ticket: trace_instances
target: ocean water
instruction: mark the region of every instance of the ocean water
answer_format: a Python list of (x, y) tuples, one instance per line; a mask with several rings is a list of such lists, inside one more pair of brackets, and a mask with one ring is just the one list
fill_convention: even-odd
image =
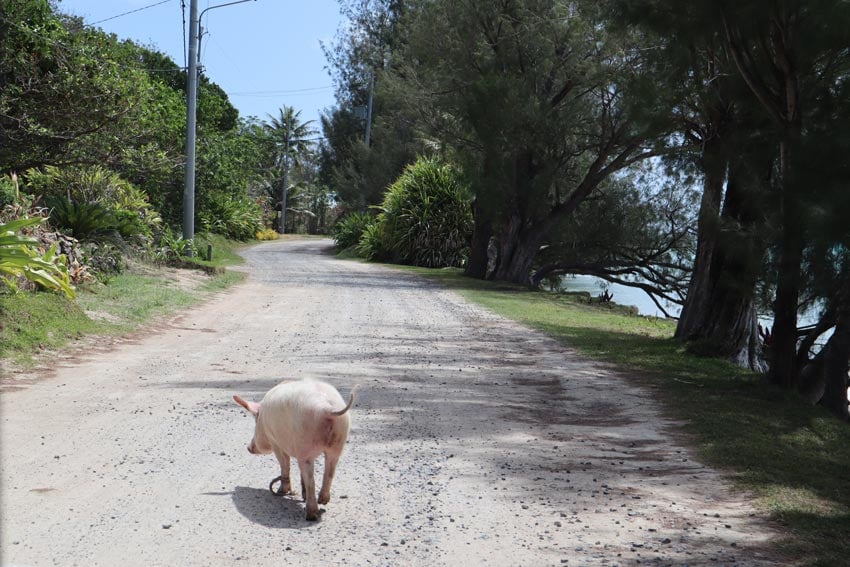
[[(612, 300), (618, 304), (636, 307), (641, 315), (664, 317), (664, 313), (659, 309), (647, 293), (638, 288), (609, 283), (593, 276), (582, 275), (564, 276), (561, 281), (564, 291), (587, 291), (594, 297), (598, 296), (605, 289), (613, 296)], [(675, 304), (662, 302), (663, 306), (670, 316), (677, 317), (681, 311), (681, 307)]]
[[(596, 277), (583, 275), (569, 276), (562, 277), (561, 283), (565, 291), (587, 291), (595, 298), (606, 288), (613, 296), (612, 300), (617, 304), (635, 306), (641, 315), (661, 317), (666, 315), (657, 307), (648, 294), (641, 289), (617, 284), (612, 284)], [(814, 325), (818, 319), (817, 309), (810, 312), (800, 314), (798, 326)], [(670, 316), (678, 317), (681, 312), (681, 306), (667, 302), (661, 301)], [(772, 326), (772, 314), (761, 314), (758, 319), (761, 325), (768, 328)], [(822, 347), (833, 333), (833, 329), (830, 329), (817, 340), (815, 348)]]

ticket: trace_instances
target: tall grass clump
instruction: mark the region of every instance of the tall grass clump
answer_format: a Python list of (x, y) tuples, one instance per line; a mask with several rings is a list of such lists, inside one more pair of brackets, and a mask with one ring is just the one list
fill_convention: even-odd
[(261, 207), (255, 202), (246, 198), (240, 198), (222, 194), (216, 194), (208, 199), (203, 211), (199, 212), (200, 226), (204, 231), (219, 234), (235, 240), (245, 241), (255, 238), (257, 233), (263, 229), (263, 215)]
[(468, 255), (472, 229), (472, 217), (469, 191), (456, 168), (433, 157), (421, 157), (413, 164), (408, 166), (399, 178), (388, 188), (374, 224), (365, 229), (357, 248), (359, 254), (367, 258), (425, 267), (463, 267)]
[(334, 240), (337, 247), (342, 250), (350, 248), (357, 245), (360, 241), (363, 234), (367, 227), (374, 222), (373, 216), (366, 212), (352, 212), (340, 219), (333, 227), (332, 234)]

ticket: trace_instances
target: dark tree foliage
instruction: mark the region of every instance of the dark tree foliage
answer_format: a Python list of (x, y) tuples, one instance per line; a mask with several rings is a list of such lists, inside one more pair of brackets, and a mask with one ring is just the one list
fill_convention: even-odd
[(688, 259), (693, 256), (693, 192), (677, 180), (663, 184), (653, 193), (643, 189), (646, 185), (629, 177), (602, 183), (595, 195), (583, 201), (572, 215), (556, 228), (549, 243), (536, 257), (533, 281), (535, 285), (563, 274), (581, 274), (595, 276), (613, 283), (639, 288), (646, 292), (663, 313), (667, 313), (671, 305), (681, 305), (685, 299), (690, 271)]
[(835, 129), (836, 110), (847, 108), (846, 82), (850, 66), (850, 6), (845, 2), (825, 2), (815, 5), (801, 1), (783, 2), (763, 0), (744, 4), (722, 2), (719, 6), (724, 44), (739, 75), (748, 87), (750, 97), (770, 123), (764, 134), (771, 136), (776, 153), (774, 196), (770, 209), (773, 226), (771, 268), (775, 275), (774, 318), (770, 349), (770, 375), (775, 383), (790, 388), (798, 387), (804, 358), (798, 355), (798, 320), (804, 288), (804, 257), (818, 227), (813, 221), (819, 210), (834, 211), (836, 192), (823, 189), (833, 186), (839, 161), (815, 170), (812, 156), (830, 146), (846, 146), (845, 134)]
[(575, 214), (579, 206), (613, 175), (659, 152), (667, 125), (657, 120), (657, 111), (663, 107), (663, 98), (644, 71), (641, 52), (629, 33), (617, 34), (606, 28), (602, 10), (596, 3), (531, 1), (479, 2), (469, 0), (428, 2), (412, 8), (404, 66), (396, 73), (400, 84), (405, 85), (425, 131), (459, 158), (473, 182), (475, 228), (467, 274), (529, 284), (538, 249), (549, 243), (555, 231)]
[(614, 19), (638, 26), (646, 35), (646, 42), (653, 46), (645, 59), (664, 88), (675, 95), (670, 119), (687, 142), (682, 151), (667, 156), (667, 164), (674, 169), (686, 168), (695, 171), (702, 186), (697, 226), (697, 245), (687, 294), (675, 335), (689, 342), (692, 350), (726, 358), (756, 370), (764, 369), (758, 332), (755, 291), (766, 243), (764, 200), (769, 189), (773, 156), (769, 140), (757, 134), (764, 121), (754, 115), (745, 84), (738, 76), (723, 46), (719, 12), (712, 3), (681, 3), (664, 0), (647, 0), (617, 4)]
[[(319, 175), (321, 183), (332, 187), (339, 202), (348, 210), (362, 210), (381, 201), (383, 193), (409, 163), (413, 162), (423, 148), (416, 136), (410, 120), (399, 112), (402, 106), (396, 98), (406, 96), (389, 89), (385, 80), (386, 74), (398, 64), (398, 52), (405, 39), (400, 27), (400, 20), (406, 10), (406, 3), (399, 0), (340, 0), (341, 11), (348, 21), (340, 30), (333, 44), (323, 46), (337, 90), (337, 106), (322, 116), (321, 125), (325, 139), (320, 148)], [(373, 86), (371, 132), (369, 144), (365, 141), (366, 119), (370, 85)]]
[(131, 143), (142, 125), (141, 110), (148, 97), (146, 75), (139, 67), (124, 65), (120, 59), (121, 48), (116, 40), (100, 31), (82, 27), (74, 19), (64, 19), (54, 14), (47, 0), (8, 0), (0, 4), (0, 171), (24, 170), (46, 164), (112, 164), (120, 159), (121, 148)]

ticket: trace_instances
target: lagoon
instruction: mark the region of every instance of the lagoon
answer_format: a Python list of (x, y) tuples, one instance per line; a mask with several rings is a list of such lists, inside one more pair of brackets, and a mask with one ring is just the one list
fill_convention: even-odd
[[(565, 291), (587, 291), (594, 297), (600, 295), (605, 288), (613, 295), (613, 301), (618, 304), (635, 306), (641, 315), (661, 317), (665, 317), (664, 313), (658, 308), (647, 293), (638, 288), (610, 283), (597, 277), (584, 275), (567, 275), (562, 278), (561, 283)], [(681, 313), (681, 307), (675, 304), (661, 302), (664, 307), (671, 316), (676, 317)]]

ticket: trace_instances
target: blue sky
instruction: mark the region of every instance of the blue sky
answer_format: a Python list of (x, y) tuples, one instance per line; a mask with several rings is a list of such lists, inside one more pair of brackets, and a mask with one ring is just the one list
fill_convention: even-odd
[[(202, 42), (202, 63), (205, 75), (224, 89), (243, 117), (253, 115), (265, 120), (268, 114), (277, 115), (279, 108), (285, 104), (301, 110), (302, 119), (318, 121), (320, 110), (334, 105), (332, 82), (325, 67), (327, 63), (319, 43), (330, 44), (342, 20), (336, 0), (256, 0), (211, 10), (203, 16), (202, 24), (206, 32)], [(180, 66), (184, 65), (183, 21), (181, 0), (166, 0), (160, 4), (137, 12), (94, 24), (107, 32), (114, 33), (121, 39), (131, 39), (141, 44), (153, 46), (168, 55)], [(83, 17), (86, 23), (94, 23), (127, 12), (155, 4), (160, 0), (59, 0), (59, 11)], [(210, 6), (226, 3), (233, 0), (198, 0), (199, 12)], [(185, 0), (187, 23), (190, 0)]]

